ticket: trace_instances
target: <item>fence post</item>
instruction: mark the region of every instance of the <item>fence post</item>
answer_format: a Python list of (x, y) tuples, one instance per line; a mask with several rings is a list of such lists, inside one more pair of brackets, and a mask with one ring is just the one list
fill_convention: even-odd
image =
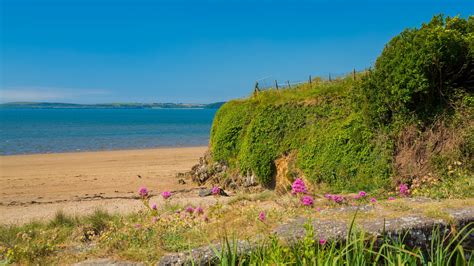
[(291, 89), (291, 86), (289, 80), (287, 82), (289, 89)]
[(254, 94), (257, 94), (259, 92), (259, 88), (258, 81), (256, 81), (254, 90)]
[(275, 81), (275, 86), (278, 91), (278, 84), (276, 79)]
[(331, 79), (331, 74), (329, 72), (329, 81), (333, 81)]
[(354, 67), (353, 69), (353, 79), (355, 82), (356, 78), (356, 72)]
[(309, 83), (311, 89), (311, 87), (312, 79), (310, 74), (309, 76)]

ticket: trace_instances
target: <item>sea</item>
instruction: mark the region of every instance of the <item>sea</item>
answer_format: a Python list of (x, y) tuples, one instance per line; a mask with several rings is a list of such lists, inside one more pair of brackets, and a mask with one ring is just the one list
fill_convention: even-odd
[(212, 122), (217, 109), (95, 109), (16, 109), (0, 108), (0, 155), (49, 153), (89, 151), (140, 149), (163, 147), (180, 147), (203, 146), (208, 145)]

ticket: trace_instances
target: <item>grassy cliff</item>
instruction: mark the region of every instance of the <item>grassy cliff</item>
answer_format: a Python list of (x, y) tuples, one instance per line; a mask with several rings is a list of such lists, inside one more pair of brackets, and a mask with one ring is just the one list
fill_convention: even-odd
[(409, 184), (420, 193), (443, 197), (452, 196), (452, 187), (462, 186), (462, 193), (472, 195), (473, 181), (473, 150), (474, 24), (474, 19), (446, 18), (437, 15), (430, 23), (424, 24), (418, 29), (407, 29), (389, 42), (373, 68), (365, 72), (332, 81), (315, 80), (291, 89), (278, 90), (274, 89), (259, 92), (246, 99), (233, 100), (222, 106), (217, 113), (212, 127), (210, 145), (213, 160), (227, 163), (233, 171), (242, 175), (252, 173), (256, 175), (260, 184), (271, 185), (275, 182), (276, 166), (274, 161), (285, 156), (289, 161), (288, 179), (303, 176), (314, 184), (327, 190), (342, 191), (386, 189), (401, 182)]

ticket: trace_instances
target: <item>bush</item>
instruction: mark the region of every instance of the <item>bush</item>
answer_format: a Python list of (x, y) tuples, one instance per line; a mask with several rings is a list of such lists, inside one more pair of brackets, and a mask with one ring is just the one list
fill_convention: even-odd
[(365, 99), (364, 111), (367, 115), (371, 123), (386, 125), (395, 122), (406, 121), (411, 118), (423, 121), (428, 121), (435, 115), (449, 105), (450, 101), (456, 90), (473, 91), (474, 84), (474, 16), (467, 20), (457, 17), (444, 19), (442, 15), (434, 17), (428, 24), (423, 24), (420, 29), (407, 29), (390, 41), (385, 47), (382, 53), (377, 59), (374, 68), (365, 79), (361, 87), (361, 94)]

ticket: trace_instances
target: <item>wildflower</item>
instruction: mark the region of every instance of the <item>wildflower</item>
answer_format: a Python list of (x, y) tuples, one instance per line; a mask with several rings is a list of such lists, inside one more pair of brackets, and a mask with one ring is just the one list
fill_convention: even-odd
[(339, 195), (332, 195), (332, 197), (331, 197), (334, 202), (338, 203), (342, 203), (344, 201), (344, 197)]
[(374, 203), (377, 202), (376, 198), (372, 198), (371, 197), (370, 202)]
[(328, 193), (327, 192), (324, 196), (325, 198), (330, 200), (331, 198), (332, 200), (332, 195)]
[(325, 245), (327, 242), (327, 240), (325, 239), (320, 239), (319, 242), (320, 245)]
[(194, 212), (194, 208), (190, 206), (188, 207), (187, 207), (185, 211), (188, 213), (192, 214)]
[(155, 223), (159, 220), (158, 219), (157, 217), (153, 217), (152, 220), (153, 223)]
[(139, 194), (142, 198), (146, 198), (148, 195), (148, 191), (146, 187), (141, 187), (138, 192)]
[(211, 191), (212, 195), (219, 195), (220, 193), (220, 188), (216, 186), (212, 188)]
[(391, 201), (395, 200), (395, 198), (393, 197), (389, 197), (388, 200)]
[(266, 220), (266, 216), (265, 212), (261, 211), (258, 216), (258, 219), (263, 222)]
[(203, 214), (204, 212), (204, 211), (202, 207), (197, 207), (199, 208), (195, 208), (197, 209), (195, 210), (197, 214)]
[(364, 197), (368, 194), (364, 191), (359, 191), (358, 196), (360, 197)]
[(203, 217), (204, 222), (207, 222), (205, 223), (209, 222), (209, 218), (206, 216)]
[(165, 191), (161, 193), (162, 196), (165, 200), (172, 196), (171, 192), (167, 191)]
[(357, 200), (361, 198), (361, 196), (359, 195), (355, 195), (353, 198)]
[(157, 204), (155, 203), (153, 203), (151, 207), (151, 209), (156, 210), (157, 210)]
[(301, 178), (298, 178), (293, 182), (292, 187), (292, 194), (295, 195), (299, 193), (303, 193), (303, 194), (307, 192), (307, 189), (304, 182)]
[(399, 190), (400, 194), (404, 196), (408, 196), (410, 192), (407, 184), (402, 184), (399, 186)]
[(314, 201), (312, 197), (310, 196), (303, 196), (301, 200), (302, 204), (306, 206), (312, 206)]
[(318, 207), (316, 209), (317, 212), (320, 212), (322, 210), (320, 209), (322, 208)]
[(141, 224), (136, 224), (133, 226), (137, 229), (140, 229), (141, 228)]

